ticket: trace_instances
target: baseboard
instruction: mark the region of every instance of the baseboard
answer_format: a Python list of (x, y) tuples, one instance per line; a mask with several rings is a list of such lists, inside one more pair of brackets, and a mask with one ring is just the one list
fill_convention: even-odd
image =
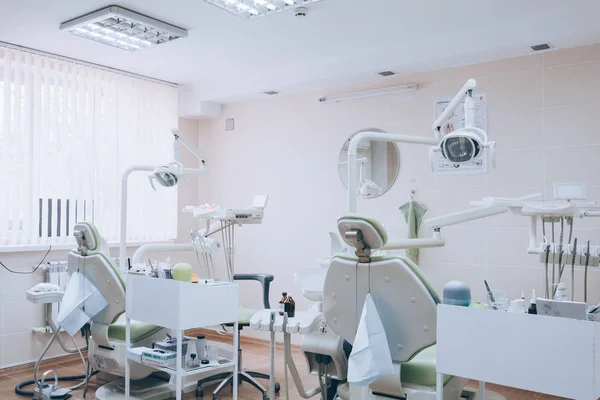
[[(1, 367), (0, 372), (4, 373), (9, 372), (14, 372), (28, 369), (33, 368), (37, 360), (32, 360), (6, 365)], [(77, 360), (81, 361), (79, 354), (61, 354), (57, 355), (51, 356), (44, 358), (44, 361), (53, 360), (69, 361), (73, 360)], [(87, 350), (82, 353), (87, 354)]]

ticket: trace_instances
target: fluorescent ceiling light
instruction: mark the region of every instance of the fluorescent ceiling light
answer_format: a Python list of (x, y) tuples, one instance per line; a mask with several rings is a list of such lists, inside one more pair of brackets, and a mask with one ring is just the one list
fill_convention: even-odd
[(289, 10), (304, 6), (322, 0), (204, 0), (243, 18), (252, 19), (268, 15), (287, 10)]
[(129, 51), (133, 51), (150, 47), (188, 36), (188, 32), (181, 28), (132, 11), (121, 7), (110, 6), (62, 23), (59, 28), (62, 31), (66, 31), (78, 36)]
[(327, 103), (336, 102), (355, 99), (378, 96), (383, 95), (388, 95), (400, 93), (405, 92), (414, 92), (418, 89), (418, 85), (413, 83), (414, 84), (410, 84), (385, 88), (375, 89), (328, 96), (320, 98), (318, 102)]

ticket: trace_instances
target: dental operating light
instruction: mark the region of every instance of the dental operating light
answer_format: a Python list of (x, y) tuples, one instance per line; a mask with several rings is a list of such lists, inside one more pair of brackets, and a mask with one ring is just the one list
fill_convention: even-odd
[[(475, 80), (469, 79), (454, 97), (433, 124), (433, 136), (422, 136), (388, 133), (373, 131), (363, 131), (353, 136), (348, 145), (348, 212), (353, 213), (357, 212), (357, 194), (359, 181), (356, 177), (359, 172), (357, 158), (358, 149), (370, 141), (377, 141), (435, 146), (430, 148), (430, 161), (433, 172), (438, 171), (438, 162), (450, 163), (453, 169), (450, 173), (464, 174), (483, 173), (487, 172), (488, 161), (492, 168), (495, 167), (495, 142), (489, 141), (485, 132), (475, 126), (475, 107), (472, 97), (476, 84)], [(465, 127), (443, 136), (442, 128), (451, 117), (457, 108), (465, 102)], [(414, 243), (422, 239), (409, 239)], [(439, 244), (438, 240), (434, 238), (434, 244)]]
[(214, 5), (240, 17), (247, 19), (253, 19), (288, 10), (296, 9), (321, 0), (204, 0)]
[[(473, 98), (473, 91), (476, 86), (475, 80), (470, 79), (459, 91), (446, 108), (436, 120), (433, 125), (434, 135), (440, 140), (438, 146), (430, 148), (430, 161), (432, 170), (436, 172), (440, 169), (450, 167), (450, 173), (471, 173), (475, 171), (482, 173), (487, 172), (488, 158), (492, 168), (495, 168), (495, 142), (489, 141), (485, 132), (475, 126), (475, 106)], [(442, 129), (446, 123), (464, 102), (465, 127), (442, 136)], [(441, 153), (441, 159), (435, 156)]]
[(59, 28), (62, 31), (66, 31), (80, 37), (88, 39), (128, 51), (135, 51), (151, 47), (178, 39), (188, 37), (188, 32), (184, 29), (118, 6), (110, 6), (62, 23)]

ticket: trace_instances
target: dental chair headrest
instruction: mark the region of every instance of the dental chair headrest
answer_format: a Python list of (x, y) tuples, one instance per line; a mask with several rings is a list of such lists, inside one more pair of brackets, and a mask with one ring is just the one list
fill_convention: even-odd
[(73, 235), (76, 239), (78, 246), (77, 251), (82, 255), (86, 256), (89, 251), (94, 251), (98, 249), (101, 244), (101, 240), (98, 233), (97, 228), (92, 224), (88, 222), (81, 222), (75, 224), (73, 231)]
[(387, 242), (387, 234), (381, 223), (375, 219), (365, 215), (357, 214), (346, 214), (338, 220), (338, 229), (343, 240), (350, 246), (355, 247), (355, 242), (345, 235), (347, 232), (356, 231), (360, 231), (362, 234), (362, 242), (370, 249), (378, 249), (384, 246)]

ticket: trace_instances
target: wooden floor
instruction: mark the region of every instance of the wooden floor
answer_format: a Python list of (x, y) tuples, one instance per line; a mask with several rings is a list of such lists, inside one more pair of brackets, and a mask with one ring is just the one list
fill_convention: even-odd
[[(32, 378), (33, 365), (26, 365), (7, 369), (0, 370), (0, 400), (26, 399), (15, 394), (14, 388), (18, 383)], [(269, 352), (267, 344), (258, 342), (242, 340), (244, 367), (249, 370), (268, 373), (269, 369)], [(81, 361), (77, 356), (68, 356), (44, 361), (39, 371), (45, 371), (53, 368), (59, 376), (78, 375), (83, 374), (83, 369)], [(561, 399), (561, 398), (509, 388), (501, 387), (489, 384), (487, 388), (501, 394), (508, 400), (540, 400)], [(261, 395), (247, 383), (240, 386), (239, 398), (244, 400), (255, 399), (262, 399)], [(95, 400), (95, 389), (107, 383), (94, 377), (90, 381), (88, 394), (85, 399)], [(304, 370), (305, 361), (300, 349), (293, 349), (293, 356), (300, 371)], [(315, 376), (309, 376), (304, 372), (303, 381), (306, 390), (318, 386), (318, 382)], [(279, 382), (283, 379), (283, 360), (279, 358), (276, 361), (277, 370), (276, 375)], [(301, 400), (290, 377), (289, 398), (295, 400)], [(72, 400), (83, 400), (83, 390), (72, 391)], [(231, 399), (231, 393), (226, 389), (221, 395), (220, 399)], [(205, 399), (210, 400), (213, 387), (208, 387), (205, 391)], [(195, 399), (194, 393), (190, 393), (185, 396), (186, 400)], [(469, 387), (477, 387), (477, 382), (470, 382)], [(264, 382), (265, 387), (269, 382)], [(279, 350), (278, 355), (283, 354)], [(285, 396), (279, 396), (282, 400)]]

